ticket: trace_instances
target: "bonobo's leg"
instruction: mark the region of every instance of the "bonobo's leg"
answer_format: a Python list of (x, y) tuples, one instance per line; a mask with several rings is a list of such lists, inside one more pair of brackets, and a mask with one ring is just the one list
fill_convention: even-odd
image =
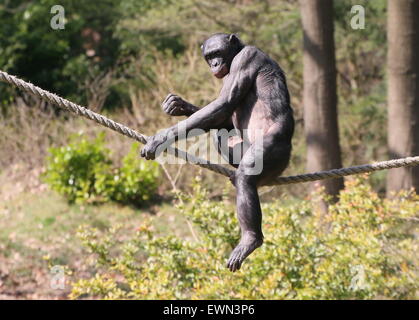
[(239, 166), (236, 172), (235, 181), (234, 181), (236, 189), (236, 201), (237, 213), (241, 231), (241, 237), (240, 241), (231, 254), (227, 265), (230, 270), (234, 272), (240, 268), (244, 259), (263, 243), (263, 235), (261, 227), (262, 215), (257, 188), (257, 183), (258, 177), (244, 174)]
[[(239, 243), (230, 255), (227, 266), (232, 272), (239, 270), (244, 259), (263, 243), (263, 235), (261, 226), (262, 216), (257, 187), (268, 180), (278, 176), (285, 169), (288, 164), (290, 155), (291, 147), (288, 143), (284, 143), (278, 138), (273, 135), (264, 137), (262, 151), (263, 159), (254, 151), (255, 147), (253, 144), (245, 154), (236, 172), (233, 182), (236, 188), (236, 197), (237, 213), (241, 231), (241, 238)], [(254, 167), (256, 161), (262, 161), (263, 165), (262, 172), (257, 175), (248, 174), (248, 169)]]
[[(238, 135), (229, 137), (228, 139), (223, 139), (216, 131), (213, 136), (214, 144), (217, 148), (217, 152), (232, 166), (236, 168), (238, 167), (241, 160), (243, 156), (246, 152), (250, 145), (242, 140)], [(230, 130), (227, 124), (225, 129)]]

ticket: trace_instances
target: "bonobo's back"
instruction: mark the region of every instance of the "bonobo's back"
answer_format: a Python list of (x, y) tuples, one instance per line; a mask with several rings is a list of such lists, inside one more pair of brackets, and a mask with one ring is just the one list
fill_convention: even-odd
[[(290, 96), (287, 86), (285, 74), (279, 65), (265, 53), (257, 47), (246, 45), (234, 59), (233, 64), (248, 60), (249, 66), (256, 75), (252, 90), (256, 96), (257, 100), (262, 102), (269, 113), (269, 118), (274, 122), (280, 124), (281, 135), (287, 140), (291, 141), (294, 130), (294, 124), (293, 111), (290, 105)], [(246, 58), (241, 57), (242, 54)]]

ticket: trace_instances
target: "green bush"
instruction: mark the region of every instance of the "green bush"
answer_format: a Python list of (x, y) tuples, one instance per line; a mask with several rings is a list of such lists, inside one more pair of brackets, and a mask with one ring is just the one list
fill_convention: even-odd
[(83, 202), (94, 203), (103, 202), (111, 200), (129, 204), (140, 205), (149, 199), (156, 192), (159, 172), (157, 163), (141, 160), (138, 155), (138, 144), (134, 144), (129, 154), (122, 159), (122, 166), (118, 168), (114, 167), (109, 157), (110, 151), (104, 144), (104, 135), (100, 135), (93, 140), (89, 140), (79, 135), (71, 137), (70, 143), (66, 146), (49, 149), (50, 154), (47, 158), (46, 171), (44, 177), (46, 182), (55, 190), (66, 197), (70, 202), (83, 203)]
[(66, 146), (48, 149), (50, 154), (47, 158), (47, 163), (45, 175), (45, 180), (52, 188), (68, 198), (69, 202), (97, 202), (99, 198), (108, 199), (112, 183), (110, 172), (112, 172), (112, 164), (108, 156), (110, 150), (104, 147), (104, 135), (100, 135), (92, 141), (88, 140), (81, 135), (72, 136), (70, 143)]
[[(315, 200), (295, 202), (278, 201), (264, 205), (264, 223), (265, 243), (246, 260), (241, 270), (231, 274), (225, 266), (226, 259), (239, 238), (239, 231), (233, 208), (227, 201), (214, 202), (209, 200), (207, 192), (201, 188), (199, 182), (195, 183), (193, 196), (182, 195), (180, 210), (199, 229), (197, 241), (184, 240), (170, 235), (158, 237), (153, 230), (152, 221), (146, 221), (130, 239), (124, 230), (116, 227), (106, 232), (84, 227), (80, 229), (80, 237), (95, 258), (97, 273), (89, 279), (80, 279), (73, 283), (71, 298), (91, 296), (98, 298), (160, 299), (350, 299), (393, 298), (417, 298), (416, 293), (419, 288), (417, 251), (419, 246), (413, 229), (419, 210), (419, 198), (416, 194), (405, 192), (396, 200), (381, 199), (371, 189), (366, 179), (348, 181), (339, 203), (330, 205), (328, 215), (318, 213)], [(313, 199), (318, 199), (319, 193)]]
[(122, 166), (117, 171), (117, 173), (114, 178), (111, 200), (125, 203), (140, 204), (149, 200), (152, 195), (156, 192), (158, 185), (159, 168), (157, 162), (142, 160), (139, 156), (138, 147), (137, 143), (132, 146), (131, 150), (122, 160)]

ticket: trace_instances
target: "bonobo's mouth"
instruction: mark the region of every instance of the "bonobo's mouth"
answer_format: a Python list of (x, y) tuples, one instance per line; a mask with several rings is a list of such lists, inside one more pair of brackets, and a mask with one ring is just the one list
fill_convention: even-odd
[(220, 79), (227, 75), (229, 71), (227, 66), (226, 64), (222, 64), (220, 67), (213, 71), (214, 76)]

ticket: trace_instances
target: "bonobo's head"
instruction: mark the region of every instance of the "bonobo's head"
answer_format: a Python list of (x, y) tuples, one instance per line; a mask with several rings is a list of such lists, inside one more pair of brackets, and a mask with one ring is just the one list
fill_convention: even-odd
[(213, 35), (205, 41), (201, 47), (203, 55), (211, 69), (212, 73), (218, 78), (222, 78), (229, 73), (232, 60), (243, 47), (244, 45), (237, 36), (233, 34), (228, 34), (218, 33)]

